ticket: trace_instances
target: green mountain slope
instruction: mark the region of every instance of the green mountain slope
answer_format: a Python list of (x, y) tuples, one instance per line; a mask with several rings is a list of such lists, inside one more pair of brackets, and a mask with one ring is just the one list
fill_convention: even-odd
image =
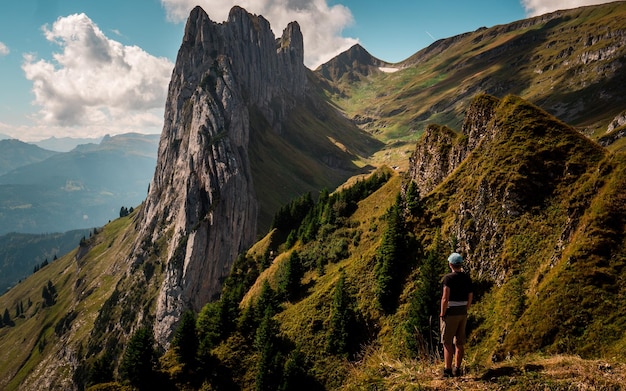
[[(68, 389), (72, 387), (74, 375), (85, 353), (83, 349), (94, 326), (94, 322), (106, 299), (110, 297), (118, 281), (126, 271), (124, 260), (135, 237), (131, 216), (113, 221), (73, 251), (28, 277), (19, 284), (0, 297), (0, 308), (9, 310), (11, 324), (4, 323), (0, 331), (0, 388), (7, 390), (26, 389)], [(17, 315), (15, 308), (19, 305), (23, 310)], [(43, 291), (49, 294), (47, 303)]]
[(39, 235), (31, 234), (10, 233), (5, 235), (0, 236), (0, 292), (4, 292), (9, 288), (25, 277), (31, 274), (36, 269), (73, 250), (83, 237), (89, 237), (90, 230), (76, 230), (64, 233), (48, 234), (43, 234)]
[[(626, 181), (626, 157), (601, 148), (549, 114), (514, 96), (502, 100), (483, 95), (474, 100), (468, 116), (482, 106), (492, 110), (488, 134), (446, 179), (430, 193), (417, 197), (406, 178), (388, 169), (332, 195), (320, 195), (318, 203), (299, 198), (283, 211), (272, 231), (236, 262), (220, 299), (197, 314), (194, 366), (184, 362), (176, 342), (160, 359), (150, 378), (171, 389), (197, 389), (209, 384), (218, 389), (255, 388), (261, 382), (274, 389), (282, 384), (307, 384), (310, 389), (358, 389), (373, 384), (413, 387), (442, 386), (430, 361), (437, 357), (436, 324), (430, 323), (429, 308), (436, 307), (447, 253), (455, 249), (465, 250), (469, 268), (477, 284), (477, 302), (471, 314), (467, 381), (455, 384), (462, 389), (491, 389), (494, 381), (515, 382), (523, 389), (536, 389), (548, 381), (566, 387), (603, 380), (607, 386), (620, 384), (617, 377), (593, 373), (598, 361), (574, 361), (562, 355), (574, 354), (589, 360), (607, 360), (619, 370), (625, 343), (621, 329), (626, 319), (619, 298), (624, 294), (621, 279), (624, 263), (624, 185)], [(0, 378), (7, 390), (37, 384), (60, 388), (73, 382), (84, 385), (124, 378), (120, 369), (127, 339), (138, 334), (123, 313), (135, 310), (149, 322), (162, 270), (156, 257), (137, 265), (124, 265), (124, 255), (135, 238), (133, 216), (114, 221), (77, 250), (23, 281), (0, 299), (0, 309), (8, 307), (15, 324), (0, 329), (3, 353)], [(116, 302), (116, 294), (143, 279), (151, 282), (123, 303)], [(567, 380), (554, 375), (556, 369), (575, 365), (585, 371)], [(49, 279), (58, 294), (53, 305), (44, 306), (43, 291)], [(111, 330), (104, 319), (113, 315), (122, 321)], [(20, 340), (29, 342), (20, 352), (8, 347)], [(24, 311), (15, 318), (12, 313), (18, 302), (24, 303)], [(537, 353), (562, 357), (549, 362)], [(393, 285), (381, 285), (387, 272)], [(518, 361), (498, 364), (508, 356)], [(46, 378), (46, 370), (57, 374)]]
[(291, 199), (307, 192), (316, 192), (323, 188), (334, 189), (353, 175), (369, 172), (374, 168), (363, 162), (382, 147), (382, 143), (361, 130), (331, 107), (320, 102), (321, 92), (315, 87), (308, 98), (291, 112), (280, 135), (273, 131), (260, 115), (254, 115), (251, 124), (250, 156), (255, 187), (260, 206), (259, 231), (266, 232), (276, 211)]
[(435, 123), (458, 128), (470, 99), (478, 93), (486, 93), (498, 96), (515, 94), (540, 106), (552, 114), (595, 137), (601, 136), (612, 119), (624, 110), (626, 103), (620, 87), (626, 83), (623, 69), (624, 59), (626, 55), (625, 2), (613, 2), (602, 5), (561, 11), (509, 24), (485, 28), (438, 41), (404, 61), (393, 65), (397, 71), (392, 73), (379, 71), (355, 78), (341, 78), (341, 65), (333, 60), (316, 70), (317, 74), (330, 83), (329, 96), (344, 112), (364, 129), (386, 141), (417, 140), (428, 124)]
[[(419, 319), (436, 319), (437, 303), (447, 252), (467, 249), (468, 266), (476, 282), (478, 299), (470, 318), (471, 341), (468, 360), (478, 378), (490, 375), (489, 368), (509, 356), (523, 360), (528, 353), (575, 354), (590, 359), (610, 358), (622, 363), (624, 338), (619, 330), (626, 319), (619, 297), (624, 294), (620, 279), (624, 265), (624, 220), (626, 204), (620, 191), (626, 179), (624, 155), (608, 153), (567, 125), (519, 98), (511, 97), (501, 100), (485, 96), (474, 99), (473, 106), (492, 105), (495, 126), (494, 136), (479, 144), (447, 179), (419, 202), (422, 206), (409, 213), (410, 198), (400, 175), (393, 176), (384, 186), (358, 203), (358, 209), (346, 219), (329, 224), (321, 221), (314, 240), (305, 240), (309, 218), (304, 218), (294, 247), (283, 246), (278, 232), (260, 242), (249, 254), (255, 282), (243, 297), (238, 327), (211, 351), (244, 390), (258, 386), (266, 353), (258, 348), (258, 336), (265, 324), (255, 313), (269, 304), (265, 280), (278, 295), (274, 327), (280, 335), (273, 343), (273, 356), (280, 362), (301, 357), (305, 375), (313, 378), (312, 383), (327, 389), (362, 387), (364, 382), (393, 382), (378, 371), (382, 362), (396, 362), (396, 367), (411, 367), (411, 356), (429, 360), (437, 357), (436, 336), (430, 343), (427, 331), (438, 329), (436, 324), (421, 326)], [(396, 255), (395, 294), (392, 288), (390, 307), (381, 302), (380, 265), (391, 227), (403, 227), (394, 234), (401, 249)], [(349, 333), (338, 337), (334, 332), (339, 280), (349, 300)], [(295, 294), (285, 299), (284, 275), (295, 251), (304, 270)], [(533, 380), (522, 376), (522, 370), (513, 369), (508, 374), (518, 373), (521, 389), (534, 389)], [(280, 375), (274, 386), (289, 379), (287, 366), (269, 366)], [(333, 338), (345, 338), (344, 350), (338, 351), (328, 345)], [(248, 267), (235, 267), (235, 278), (245, 282)], [(241, 288), (226, 283), (222, 301)], [(263, 256), (270, 251), (275, 255), (270, 266), (263, 271)], [(389, 218), (395, 204), (400, 207), (401, 223)], [(435, 293), (429, 298), (419, 294), (429, 285)], [(430, 301), (433, 313), (416, 312), (415, 308), (427, 308)], [(437, 376), (420, 376), (427, 385)], [(462, 389), (489, 386), (473, 383)], [(548, 374), (538, 373), (536, 377), (550, 378)], [(580, 382), (580, 376), (564, 385)]]

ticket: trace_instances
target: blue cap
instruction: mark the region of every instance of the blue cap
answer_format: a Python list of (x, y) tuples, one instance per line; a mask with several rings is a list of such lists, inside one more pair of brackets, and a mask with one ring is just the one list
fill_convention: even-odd
[(463, 263), (463, 259), (461, 255), (455, 252), (456, 253), (452, 253), (448, 258), (448, 263), (456, 265), (461, 264)]

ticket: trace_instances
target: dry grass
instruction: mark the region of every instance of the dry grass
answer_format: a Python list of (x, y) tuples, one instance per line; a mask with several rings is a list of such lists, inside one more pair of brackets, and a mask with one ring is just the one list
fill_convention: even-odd
[(430, 363), (426, 361), (394, 359), (382, 349), (372, 349), (363, 360), (353, 365), (350, 370), (349, 383), (342, 389), (349, 390), (528, 390), (619, 390), (626, 389), (626, 364), (604, 360), (585, 360), (577, 356), (566, 356), (562, 355), (547, 357), (533, 355), (512, 359), (487, 367), (480, 367), (470, 362), (465, 369), (467, 373), (461, 377), (447, 379), (442, 377), (441, 372), (443, 366), (441, 362)]

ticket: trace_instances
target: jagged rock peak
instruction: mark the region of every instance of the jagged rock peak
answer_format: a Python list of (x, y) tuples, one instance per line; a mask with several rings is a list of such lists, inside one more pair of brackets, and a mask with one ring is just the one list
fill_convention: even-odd
[(155, 337), (161, 345), (167, 346), (182, 312), (188, 308), (197, 311), (220, 291), (223, 278), (228, 274), (236, 257), (253, 242), (256, 235), (258, 207), (248, 155), (250, 124), (250, 108), (260, 112), (275, 131), (280, 132), (282, 123), (289, 111), (306, 93), (307, 80), (303, 57), (303, 38), (297, 22), (289, 24), (280, 39), (275, 39), (268, 21), (262, 17), (250, 14), (240, 7), (233, 7), (226, 22), (218, 24), (212, 21), (202, 8), (196, 6), (189, 16), (169, 87), (156, 170), (146, 201), (139, 217), (141, 233), (131, 258), (132, 264), (139, 264), (150, 255), (145, 243), (156, 243), (167, 238), (166, 266), (156, 305)]
[[(285, 29), (282, 36), (276, 40), (267, 20), (261, 16), (254, 15), (237, 6), (232, 8), (226, 22), (219, 24), (212, 21), (204, 10), (198, 6), (193, 9), (188, 19), (176, 66), (183, 74), (189, 71), (196, 73), (200, 69), (208, 70), (209, 75), (218, 71), (214, 66), (220, 57), (225, 57), (232, 68), (235, 81), (245, 94), (246, 103), (259, 107), (268, 121), (280, 130), (280, 123), (288, 109), (294, 105), (294, 101), (303, 97), (307, 84), (304, 56), (303, 36), (297, 22), (290, 23)], [(191, 89), (207, 79), (186, 79)]]

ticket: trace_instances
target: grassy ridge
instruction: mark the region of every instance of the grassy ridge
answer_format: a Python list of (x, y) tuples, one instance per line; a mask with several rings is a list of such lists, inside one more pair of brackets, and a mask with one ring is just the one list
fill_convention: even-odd
[[(23, 316), (13, 319), (15, 326), (0, 328), (0, 387), (6, 390), (20, 389), (27, 377), (44, 369), (66, 374), (62, 384), (47, 384), (51, 387), (63, 388), (71, 385), (73, 372), (77, 363), (74, 349), (87, 341), (97, 313), (111, 293), (120, 277), (120, 269), (134, 237), (131, 220), (134, 215), (113, 221), (75, 250), (60, 258), (43, 269), (27, 278), (0, 298), (0, 308), (9, 308), (12, 316), (16, 302), (32, 302), (31, 306), (25, 309)], [(55, 304), (47, 307), (43, 305), (42, 290), (50, 280), (57, 293)], [(45, 372), (37, 375), (31, 381), (46, 382)]]

